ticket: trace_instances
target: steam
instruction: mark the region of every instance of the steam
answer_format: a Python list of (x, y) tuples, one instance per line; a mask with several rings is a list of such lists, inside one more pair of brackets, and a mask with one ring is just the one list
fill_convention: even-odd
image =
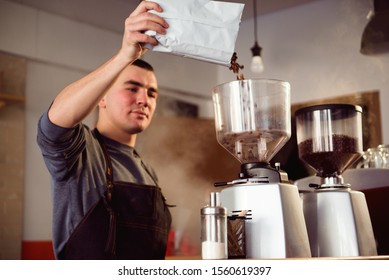
[(175, 247), (177, 254), (188, 255), (200, 255), (200, 209), (208, 203), (209, 193), (215, 191), (214, 182), (235, 179), (239, 171), (239, 163), (217, 143), (213, 120), (209, 120), (189, 118), (159, 117), (153, 120), (153, 124), (144, 132), (140, 136), (138, 140), (137, 149), (142, 156), (157, 172), (160, 184), (168, 204), (176, 205), (171, 211), (173, 218), (172, 228), (175, 232)]

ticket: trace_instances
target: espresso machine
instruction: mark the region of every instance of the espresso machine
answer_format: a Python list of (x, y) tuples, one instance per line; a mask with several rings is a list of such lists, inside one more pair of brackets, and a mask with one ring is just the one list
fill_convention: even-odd
[(298, 188), (289, 182), (287, 174), (281, 170), (279, 165), (272, 167), (268, 161), (276, 154), (289, 139), (291, 134), (291, 124), (290, 87), (289, 83), (277, 80), (259, 79), (252, 80), (237, 80), (217, 86), (213, 89), (213, 101), (214, 105), (216, 134), (218, 143), (236, 158), (241, 164), (240, 176), (231, 182), (225, 182), (215, 183), (215, 186), (221, 187), (220, 198), (222, 206), (226, 208), (230, 217), (241, 213), (248, 213), (245, 223), (246, 258), (280, 258), (311, 257), (309, 241), (300, 198)]
[(335, 257), (368, 256), (377, 255), (375, 240), (365, 197), (362, 192), (352, 190), (350, 185), (344, 182), (342, 174), (347, 168), (360, 159), (363, 153), (362, 132), (362, 110), (360, 106), (345, 104), (326, 104), (302, 108), (296, 111), (296, 129), (299, 157), (304, 162), (314, 169), (319, 180), (314, 183), (310, 183), (301, 194), (305, 219), (307, 226), (311, 250), (313, 257)]

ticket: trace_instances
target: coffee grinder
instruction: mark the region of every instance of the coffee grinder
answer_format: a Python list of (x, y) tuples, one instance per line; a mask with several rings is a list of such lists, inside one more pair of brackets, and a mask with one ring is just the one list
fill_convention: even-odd
[(245, 228), (246, 258), (270, 258), (311, 257), (309, 241), (300, 198), (297, 187), (289, 182), (287, 174), (281, 170), (280, 166), (272, 167), (269, 162), (288, 140), (291, 134), (290, 91), (289, 83), (277, 80), (257, 79), (255, 80), (239, 80), (230, 82), (217, 86), (213, 90), (213, 100), (214, 104), (216, 133), (218, 142), (242, 164), (239, 178), (231, 182), (215, 183), (215, 186), (224, 187), (220, 192), (221, 205), (227, 208), (229, 217), (238, 213), (248, 213)]
[(302, 108), (296, 111), (296, 129), (299, 158), (314, 169), (320, 180), (320, 184), (310, 184), (312, 191), (302, 192), (303, 209), (308, 232), (312, 256), (317, 257), (334, 257), (369, 256), (377, 254), (374, 236), (365, 196), (362, 192), (351, 190), (351, 186), (343, 181), (342, 173), (362, 156), (363, 152), (362, 135), (362, 110), (360, 106), (345, 104), (328, 104)]

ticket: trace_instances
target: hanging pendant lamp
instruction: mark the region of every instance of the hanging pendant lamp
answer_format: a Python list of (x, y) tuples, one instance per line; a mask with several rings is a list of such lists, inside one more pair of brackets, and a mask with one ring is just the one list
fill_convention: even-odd
[(251, 49), (252, 53), (252, 59), (250, 67), (251, 71), (255, 73), (259, 73), (263, 72), (264, 68), (263, 61), (261, 55), (262, 48), (258, 45), (257, 34), (257, 9), (256, 0), (253, 0), (254, 20), (254, 37), (255, 41), (254, 45)]

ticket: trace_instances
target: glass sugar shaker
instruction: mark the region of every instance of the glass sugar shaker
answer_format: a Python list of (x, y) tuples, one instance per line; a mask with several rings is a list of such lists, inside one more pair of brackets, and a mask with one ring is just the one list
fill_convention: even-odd
[(219, 192), (212, 192), (210, 195), (210, 204), (206, 206), (201, 209), (201, 232), (202, 254), (202, 259), (225, 259), (228, 257), (227, 228), (227, 212), (226, 208), (221, 206), (220, 203)]

